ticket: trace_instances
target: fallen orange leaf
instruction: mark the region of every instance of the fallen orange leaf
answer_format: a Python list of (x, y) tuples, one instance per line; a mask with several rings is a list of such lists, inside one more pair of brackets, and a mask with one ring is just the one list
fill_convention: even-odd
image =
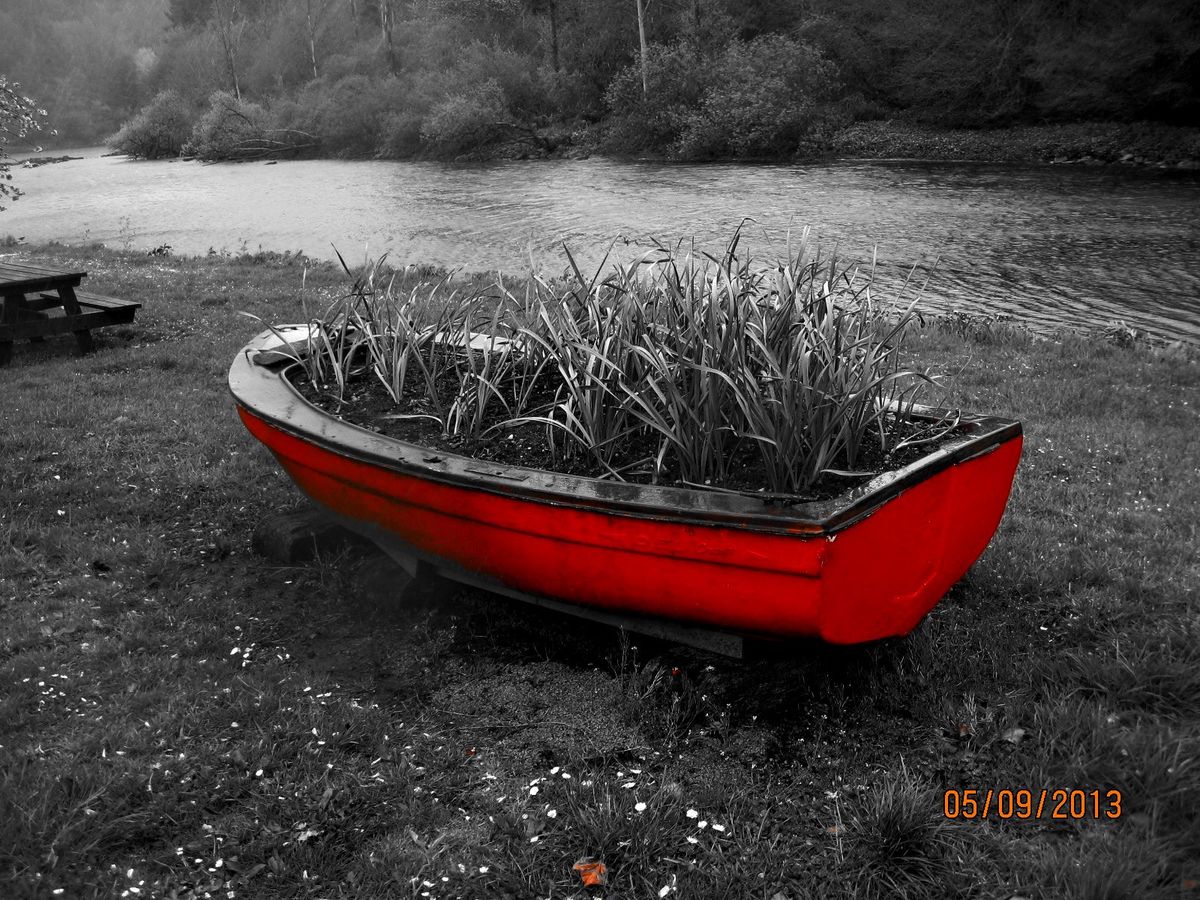
[(574, 864), (573, 869), (579, 873), (584, 886), (604, 885), (606, 881), (606, 866), (603, 862), (580, 860)]

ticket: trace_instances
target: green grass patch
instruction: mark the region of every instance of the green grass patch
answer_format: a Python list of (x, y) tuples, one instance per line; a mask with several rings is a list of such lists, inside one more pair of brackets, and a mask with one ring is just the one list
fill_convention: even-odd
[[(992, 328), (928, 327), (914, 334), (904, 364), (958, 373), (948, 389), (951, 404), (1023, 420), (1027, 445), (1008, 512), (989, 550), (911, 637), (866, 647), (766, 646), (742, 663), (637, 638), (462, 589), (406, 608), (395, 601), (396, 572), (374, 557), (343, 555), (285, 568), (253, 556), (249, 537), (260, 518), (297, 502), (296, 490), (238, 422), (224, 382), (229, 360), (258, 327), (237, 311), (284, 323), (343, 294), (343, 274), (292, 255), (184, 258), (54, 246), (10, 249), (20, 259), (89, 270), (88, 287), (144, 304), (134, 325), (96, 331), (98, 352), (78, 358), (71, 338), (19, 345), (3, 374), (0, 536), (0, 893), (7, 897), (536, 897), (596, 894), (636, 897), (1187, 897), (1200, 877), (1200, 678), (1197, 674), (1200, 366), (1194, 354), (1066, 334), (1043, 338)], [(1120, 789), (1122, 817), (1098, 821), (946, 821), (941, 808), (946, 788)], [(607, 889), (584, 889), (573, 864), (588, 858), (606, 863)], [(410, 271), (396, 285), (414, 285), (436, 273)]]

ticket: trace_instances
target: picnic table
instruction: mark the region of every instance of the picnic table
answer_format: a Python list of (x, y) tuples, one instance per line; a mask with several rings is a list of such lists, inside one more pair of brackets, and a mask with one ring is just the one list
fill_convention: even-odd
[(92, 350), (91, 328), (132, 322), (140, 303), (77, 290), (87, 273), (83, 271), (67, 271), (29, 264), (0, 261), (0, 365), (6, 365), (11, 359), (13, 341), (23, 337), (37, 342), (50, 335), (71, 332), (75, 334), (81, 353)]

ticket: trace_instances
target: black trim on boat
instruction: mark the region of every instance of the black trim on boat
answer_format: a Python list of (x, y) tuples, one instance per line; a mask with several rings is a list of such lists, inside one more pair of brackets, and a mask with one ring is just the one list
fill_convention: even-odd
[[(258, 346), (265, 335), (248, 344), (231, 365), (228, 382), (235, 401), (248, 412), (285, 432), (347, 458), (432, 481), (538, 503), (683, 524), (740, 528), (759, 532), (832, 535), (858, 521), (900, 493), (943, 470), (985, 454), (1022, 435), (1020, 422), (993, 416), (965, 416), (960, 419), (961, 436), (948, 439), (942, 446), (902, 469), (880, 474), (832, 499), (781, 504), (775, 498), (663, 486), (632, 484), (497, 464), (426, 447), (379, 434), (341, 420), (315, 407), (298, 392), (289, 379), (300, 364), (277, 354), (258, 362)], [(933, 422), (949, 414), (944, 410), (923, 410), (921, 414)]]

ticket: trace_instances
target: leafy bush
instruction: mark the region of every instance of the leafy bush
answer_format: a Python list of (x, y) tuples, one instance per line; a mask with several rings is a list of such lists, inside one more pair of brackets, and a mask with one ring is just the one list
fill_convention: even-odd
[(544, 68), (539, 73), (548, 104), (555, 115), (564, 120), (573, 121), (584, 120), (594, 122), (604, 117), (604, 95), (586, 74), (561, 70), (557, 71)]
[[(5, 147), (6, 140), (10, 138), (17, 139), (25, 137), (29, 132), (39, 130), (41, 126), (40, 121), (45, 115), (45, 111), (38, 108), (32, 99), (15, 90), (19, 85), (9, 82), (5, 76), (0, 75), (0, 201), (8, 198), (14, 200), (20, 196), (20, 192), (10, 184), (12, 177), (9, 173), (10, 165)], [(0, 203), (0, 210), (6, 208)]]
[(211, 95), (208, 109), (195, 125), (190, 140), (185, 149), (199, 158), (207, 160), (236, 159), (260, 155), (267, 125), (267, 113), (261, 106), (237, 99), (231, 92), (219, 91)]
[(410, 109), (386, 114), (381, 124), (378, 154), (383, 159), (402, 159), (417, 155), (421, 150), (421, 131), (424, 120), (423, 115)]
[(476, 41), (457, 59), (433, 63), (429, 68), (408, 70), (397, 77), (396, 101), (382, 117), (377, 154), (387, 157), (407, 157), (423, 153), (451, 157), (475, 150), (485, 144), (508, 143), (512, 138), (532, 139), (535, 124), (550, 116), (555, 109), (551, 95), (551, 73), (537, 68), (532, 57), (505, 48)]
[(667, 46), (653, 45), (648, 49), (647, 66), (648, 91), (644, 94), (640, 64), (630, 65), (616, 74), (605, 95), (605, 101), (614, 119), (607, 138), (608, 149), (620, 152), (647, 150), (663, 150), (676, 142), (701, 97), (712, 73), (687, 43), (679, 42)]
[(726, 157), (749, 157), (791, 155), (804, 144), (819, 145), (836, 117), (828, 103), (837, 89), (836, 69), (818, 50), (798, 40), (772, 34), (749, 42), (733, 41), (718, 60), (701, 104), (689, 113), (675, 148), (677, 154), (685, 158)]
[(548, 85), (544, 83), (534, 58), (510, 49), (477, 41), (466, 47), (446, 79), (452, 93), (458, 93), (493, 80), (502, 91), (506, 108), (520, 118), (535, 118), (549, 112)]
[(434, 106), (446, 98), (448, 76), (443, 69), (421, 69), (404, 72), (396, 78), (394, 91), (395, 101), (390, 103), (381, 120), (377, 155), (387, 158), (406, 158), (421, 154), (423, 149), (421, 137), (422, 126)]
[(133, 157), (152, 159), (168, 156), (178, 156), (192, 131), (189, 111), (181, 97), (175, 91), (167, 90), (160, 93), (108, 140), (108, 145), (115, 150)]
[(663, 150), (684, 158), (749, 157), (789, 154), (819, 144), (842, 117), (830, 103), (839, 88), (836, 67), (817, 49), (798, 39), (770, 34), (752, 41), (734, 40), (718, 55), (704, 58), (689, 42), (650, 47), (647, 63), (648, 91), (643, 95), (641, 67), (636, 63), (625, 68), (614, 79), (605, 97), (614, 120), (608, 134), (608, 149), (618, 151)]
[(493, 139), (501, 128), (511, 117), (503, 91), (496, 79), (489, 79), (476, 87), (448, 97), (434, 106), (421, 128), (422, 141), (440, 155), (458, 155)]
[(322, 78), (309, 83), (295, 100), (277, 107), (280, 127), (316, 136), (322, 152), (333, 155), (356, 156), (372, 155), (378, 149), (383, 123), (389, 111), (403, 106), (403, 93), (396, 78), (373, 79), (364, 75), (350, 75), (338, 79)]

